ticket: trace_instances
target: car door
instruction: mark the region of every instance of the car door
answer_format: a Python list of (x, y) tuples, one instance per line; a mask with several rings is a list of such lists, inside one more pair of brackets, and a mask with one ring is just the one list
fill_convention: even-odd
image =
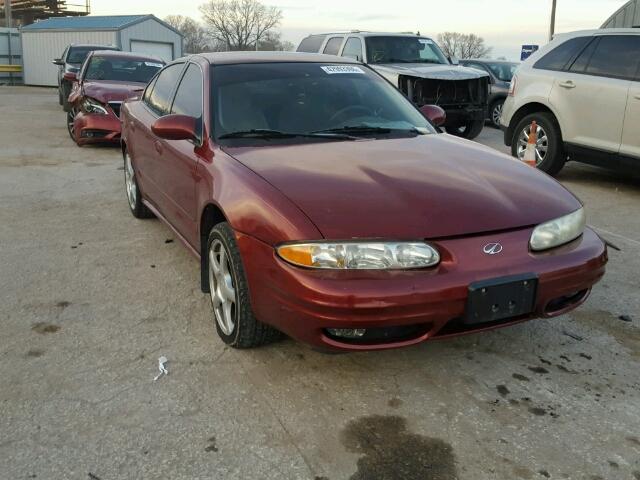
[(152, 124), (160, 117), (168, 114), (170, 110), (174, 92), (184, 68), (184, 61), (166, 66), (157, 76), (153, 88), (143, 103), (143, 108), (139, 111), (135, 129), (136, 144), (133, 148), (133, 157), (136, 168), (140, 170), (139, 175), (141, 183), (141, 189), (148, 199), (165, 218), (169, 221), (168, 214), (171, 210), (171, 203), (163, 189), (164, 178), (167, 174), (162, 162), (163, 146), (161, 140), (154, 135), (151, 129)]
[[(637, 167), (640, 163), (640, 65), (638, 65), (635, 78), (631, 83), (629, 90), (626, 112), (624, 122), (620, 154), (627, 156), (632, 157), (636, 160), (633, 164)], [(637, 63), (640, 63), (640, 35), (629, 36), (635, 46), (636, 52), (634, 57)]]
[(199, 157), (198, 152), (203, 140), (203, 73), (200, 67), (194, 63), (188, 63), (176, 91), (170, 111), (171, 114), (186, 115), (197, 119), (197, 140), (174, 140), (158, 139), (161, 146), (159, 155), (160, 159), (160, 167), (159, 183), (163, 193), (166, 197), (168, 207), (166, 211), (167, 218), (194, 248), (198, 247), (197, 214), (195, 180), (197, 165)]
[(593, 38), (565, 71), (558, 72), (550, 94), (549, 101), (559, 119), (562, 129), (563, 140), (568, 143), (611, 153), (619, 153), (630, 81), (635, 73), (635, 67), (630, 78), (629, 56), (631, 53), (625, 36), (613, 35), (601, 35)]

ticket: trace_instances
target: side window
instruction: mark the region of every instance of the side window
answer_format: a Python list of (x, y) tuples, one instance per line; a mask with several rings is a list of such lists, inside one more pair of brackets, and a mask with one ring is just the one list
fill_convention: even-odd
[(357, 60), (362, 61), (363, 60), (362, 47), (362, 43), (359, 37), (351, 37), (347, 40), (341, 56), (353, 58)]
[(577, 73), (584, 73), (586, 68), (587, 67), (600, 40), (599, 38), (595, 38), (582, 52), (576, 59), (569, 69), (569, 71)]
[(142, 99), (144, 103), (150, 106), (150, 96), (153, 89), (157, 80), (158, 76), (155, 76), (150, 83), (146, 88), (143, 95)]
[(324, 35), (311, 35), (302, 40), (300, 44), (297, 49), (298, 52), (314, 53), (318, 53), (321, 46), (326, 36)]
[(534, 68), (541, 69), (559, 71), (563, 70), (581, 51), (591, 39), (591, 37), (577, 37), (566, 41), (549, 52), (540, 59), (534, 64)]
[(64, 61), (66, 62), (67, 56), (67, 54), (69, 50), (69, 46), (67, 46), (63, 52), (60, 58)]
[(149, 97), (148, 106), (159, 115), (165, 115), (169, 112), (171, 99), (171, 95), (177, 83), (184, 64), (182, 62), (177, 64), (173, 64), (167, 67), (159, 73)]
[(203, 97), (203, 88), (202, 73), (199, 67), (194, 64), (189, 64), (177, 90), (171, 111), (172, 114), (179, 114), (199, 118), (202, 116)]
[(640, 60), (640, 36), (633, 35), (623, 36), (608, 36), (602, 36), (584, 72), (591, 75), (604, 76), (630, 80), (634, 81)]
[(323, 51), (323, 53), (331, 55), (337, 55), (339, 50), (340, 46), (342, 43), (344, 37), (333, 37), (328, 40), (328, 41)]

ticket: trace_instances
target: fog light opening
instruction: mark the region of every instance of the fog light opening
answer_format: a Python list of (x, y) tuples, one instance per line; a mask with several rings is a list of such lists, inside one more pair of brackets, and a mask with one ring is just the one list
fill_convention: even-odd
[(333, 328), (328, 328), (327, 331), (333, 336), (343, 338), (352, 339), (356, 339), (361, 338), (366, 334), (366, 329), (349, 329), (341, 328), (337, 329)]

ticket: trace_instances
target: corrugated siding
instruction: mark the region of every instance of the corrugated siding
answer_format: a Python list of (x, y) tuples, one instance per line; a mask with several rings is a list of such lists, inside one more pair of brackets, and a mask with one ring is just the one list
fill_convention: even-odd
[(67, 46), (72, 43), (109, 44), (117, 45), (117, 31), (22, 31), (22, 38), (24, 83), (30, 85), (57, 86), (57, 67), (51, 63), (54, 58), (59, 58)]
[(150, 19), (120, 30), (121, 49), (124, 51), (131, 51), (131, 40), (139, 40), (155, 42), (168, 43), (173, 44), (173, 59), (178, 58), (182, 56), (182, 41), (181, 36), (154, 19)]
[[(0, 64), (22, 64), (22, 51), (19, 33), (16, 28), (0, 28)], [(0, 73), (0, 83), (4, 83), (13, 79), (13, 81), (21, 82), (22, 76), (21, 74), (14, 74)], [(9, 58), (9, 33), (10, 31), (11, 47), (11, 61)]]
[(640, 0), (632, 0), (626, 4), (617, 11), (603, 24), (601, 28), (630, 28), (636, 26), (640, 26)]

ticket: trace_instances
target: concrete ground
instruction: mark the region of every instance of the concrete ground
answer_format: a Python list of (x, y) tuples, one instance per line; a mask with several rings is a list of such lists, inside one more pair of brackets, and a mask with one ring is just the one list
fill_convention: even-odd
[[(608, 272), (585, 305), (572, 314), (550, 320), (536, 320), (505, 329), (388, 352), (325, 355), (288, 339), (257, 350), (238, 351), (224, 347), (215, 334), (208, 298), (198, 291), (198, 264), (159, 221), (136, 221), (129, 213), (124, 193), (122, 163), (117, 148), (76, 148), (67, 135), (64, 116), (53, 89), (0, 87), (0, 479), (363, 479), (489, 480), (498, 479), (640, 479), (640, 181), (586, 166), (568, 165), (558, 179), (585, 201), (591, 224), (623, 251), (611, 251)], [(478, 140), (504, 151), (499, 132), (488, 127)], [(170, 374), (154, 382), (160, 355), (167, 356)]]

